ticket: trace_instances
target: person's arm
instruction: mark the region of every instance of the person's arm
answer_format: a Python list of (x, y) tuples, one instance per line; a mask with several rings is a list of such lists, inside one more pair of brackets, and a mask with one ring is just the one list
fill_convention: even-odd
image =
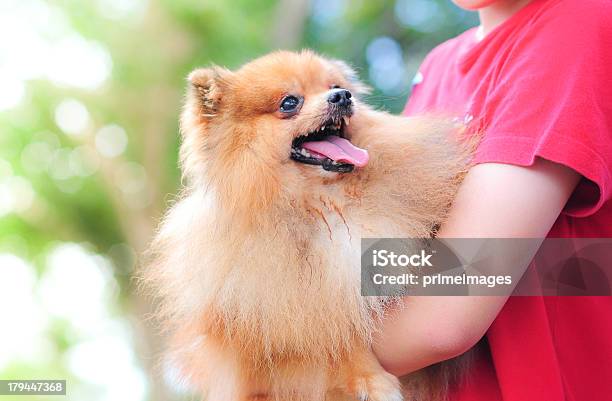
[[(508, 238), (512, 237), (541, 238), (545, 237), (562, 210), (581, 176), (568, 167), (538, 158), (532, 166), (526, 167), (505, 164), (487, 163), (476, 165), (470, 170), (461, 186), (451, 210), (448, 221), (442, 226), (439, 236), (450, 238)], [(488, 297), (467, 296), (463, 297), (407, 297), (401, 310), (390, 311), (374, 340), (373, 349), (383, 367), (391, 373), (400, 376), (432, 364), (461, 354), (469, 349), (483, 336), (506, 301), (506, 297)]]

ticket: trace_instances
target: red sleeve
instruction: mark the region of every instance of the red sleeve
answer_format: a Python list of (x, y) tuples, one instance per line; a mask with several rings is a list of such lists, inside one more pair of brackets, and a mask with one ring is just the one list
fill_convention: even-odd
[(522, 36), (499, 69), (496, 83), (487, 95), (482, 114), (487, 129), (476, 156), (476, 163), (496, 162), (528, 166), (538, 157), (562, 164), (576, 171), (584, 177), (563, 212), (573, 216), (587, 216), (597, 211), (612, 195), (612, 2), (585, 0), (581, 2), (559, 2), (553, 9), (520, 31)]

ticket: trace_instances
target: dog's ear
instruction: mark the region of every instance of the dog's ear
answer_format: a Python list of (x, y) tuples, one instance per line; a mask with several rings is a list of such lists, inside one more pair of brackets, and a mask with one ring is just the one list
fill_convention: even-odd
[(190, 88), (190, 94), (202, 110), (202, 115), (206, 117), (212, 117), (217, 113), (222, 102), (223, 94), (227, 89), (233, 72), (221, 67), (214, 66), (209, 68), (200, 68), (191, 72), (188, 77), (188, 81)]
[(341, 60), (333, 59), (331, 61), (335, 68), (339, 69), (344, 76), (350, 83), (355, 91), (359, 94), (367, 95), (367, 94), (371, 93), (371, 88), (359, 80), (357, 72), (350, 65), (345, 62)]

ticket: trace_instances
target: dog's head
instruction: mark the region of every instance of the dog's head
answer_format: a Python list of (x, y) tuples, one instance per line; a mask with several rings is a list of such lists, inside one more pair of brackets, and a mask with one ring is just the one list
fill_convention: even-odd
[[(325, 59), (307, 50), (299, 53), (279, 51), (255, 60), (234, 71), (216, 67), (195, 70), (189, 76), (189, 87), (182, 119), (183, 145), (181, 151), (184, 172), (190, 181), (212, 183), (227, 190), (232, 185), (241, 190), (243, 196), (248, 196), (249, 190), (260, 192), (264, 198), (270, 187), (281, 187), (297, 177), (310, 181), (328, 179), (332, 176), (349, 173), (368, 164), (368, 153), (350, 142), (351, 118), (362, 106), (357, 98), (368, 89), (357, 80), (355, 72), (342, 61)], [(233, 192), (230, 196), (241, 195)]]
[[(194, 70), (189, 77), (188, 101), (182, 119), (183, 131), (186, 137), (197, 136), (193, 140), (199, 144), (198, 149), (184, 149), (184, 156), (204, 160), (219, 158), (238, 161), (246, 159), (249, 153), (255, 158), (266, 161), (271, 168), (292, 168), (299, 164), (309, 165), (310, 170), (323, 170), (339, 173), (351, 172), (355, 167), (364, 167), (368, 161), (367, 151), (358, 148), (349, 142), (348, 131), (351, 117), (356, 111), (356, 97), (367, 89), (358, 81), (353, 70), (341, 61), (324, 59), (307, 50), (301, 53), (277, 52), (253, 61), (234, 72), (217, 67)], [(231, 169), (250, 167), (234, 164)], [(188, 168), (192, 165), (191, 160), (184, 160)], [(197, 175), (205, 172), (191, 171)]]

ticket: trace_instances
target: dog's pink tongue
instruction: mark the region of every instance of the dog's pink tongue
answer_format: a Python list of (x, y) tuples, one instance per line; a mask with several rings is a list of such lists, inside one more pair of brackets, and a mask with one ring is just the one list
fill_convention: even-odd
[(302, 144), (303, 148), (325, 156), (334, 161), (348, 163), (360, 167), (366, 166), (370, 158), (367, 150), (359, 148), (346, 139), (332, 135), (324, 138), (320, 141), (316, 141), (306, 142)]

